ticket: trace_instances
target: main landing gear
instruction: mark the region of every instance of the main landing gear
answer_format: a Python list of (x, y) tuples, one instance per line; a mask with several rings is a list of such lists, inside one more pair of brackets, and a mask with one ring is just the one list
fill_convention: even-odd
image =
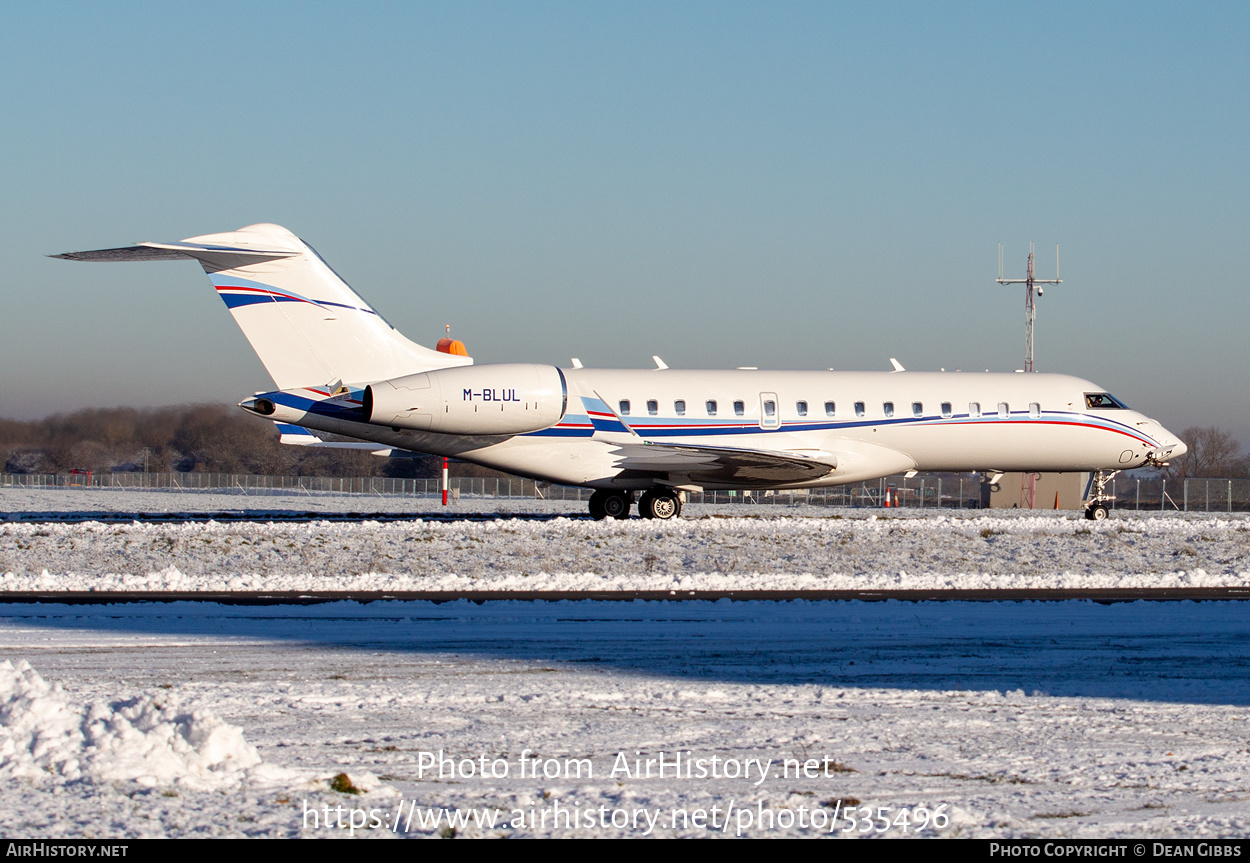
[(630, 515), (630, 509), (633, 503), (633, 494), (628, 492), (597, 490), (592, 495), (589, 501), (589, 510), (592, 517), (597, 520), (602, 520), (609, 517), (617, 519), (628, 519)]
[(1086, 489), (1085, 500), (1087, 504), (1085, 515), (1086, 519), (1093, 520), (1105, 520), (1109, 514), (1109, 505), (1116, 497), (1105, 492), (1105, 485), (1120, 471), (1097, 471), (1092, 473)]
[[(662, 488), (649, 490), (643, 493), (638, 501), (639, 514), (642, 518), (667, 520), (678, 517), (681, 511), (681, 500), (678, 492)], [(589, 502), (590, 515), (598, 521), (606, 518), (629, 519), (634, 495), (630, 492), (599, 490), (593, 493)]]
[(639, 501), (639, 513), (643, 518), (667, 520), (678, 517), (681, 511), (681, 500), (678, 493), (669, 489), (653, 489), (643, 493)]

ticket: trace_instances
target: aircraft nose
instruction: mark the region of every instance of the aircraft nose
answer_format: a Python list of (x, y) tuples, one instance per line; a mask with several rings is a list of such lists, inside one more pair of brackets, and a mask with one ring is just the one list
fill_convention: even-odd
[(1173, 459), (1182, 457), (1189, 449), (1180, 438), (1159, 424), (1158, 428), (1159, 432), (1156, 437), (1160, 444), (1158, 454), (1160, 459)]

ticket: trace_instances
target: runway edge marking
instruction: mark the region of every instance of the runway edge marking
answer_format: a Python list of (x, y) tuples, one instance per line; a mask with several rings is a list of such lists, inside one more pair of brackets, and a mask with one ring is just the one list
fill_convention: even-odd
[(1250, 587), (1190, 587), (1186, 588), (1122, 588), (1073, 589), (1061, 588), (1007, 589), (861, 590), (726, 590), (519, 591), (497, 590), (449, 591), (0, 591), (0, 604), (104, 605), (109, 604), (198, 602), (228, 605), (312, 605), (346, 601), (364, 603), (391, 601), (444, 603), (463, 601), (478, 603), (508, 601), (620, 601), (744, 601), (981, 602), (1053, 602), (1082, 600), (1105, 604), (1144, 601), (1250, 601)]

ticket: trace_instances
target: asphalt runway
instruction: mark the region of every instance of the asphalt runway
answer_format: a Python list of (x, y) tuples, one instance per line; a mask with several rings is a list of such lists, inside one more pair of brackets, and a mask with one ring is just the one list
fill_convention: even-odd
[(372, 522), (437, 522), (441, 523), (493, 521), (501, 518), (525, 521), (549, 521), (561, 518), (590, 520), (587, 512), (560, 513), (438, 512), (419, 512), (403, 513), (371, 511), (330, 512), (294, 510), (248, 509), (194, 512), (94, 511), (47, 512), (16, 512), (0, 513), (0, 521), (34, 524), (72, 524), (93, 522), (111, 524), (182, 524), (216, 522), (243, 523), (280, 523), (333, 522), (351, 523)]
[(462, 591), (7, 591), (0, 591), (0, 603), (28, 604), (103, 605), (126, 603), (162, 603), (197, 602), (244, 606), (314, 605), (344, 601), (364, 604), (389, 601), (447, 603), (462, 601), (478, 604), (494, 602), (566, 602), (570, 601), (643, 602), (699, 601), (704, 602), (795, 602), (874, 602), (897, 601), (916, 603), (949, 602), (1062, 602), (1082, 600), (1103, 604), (1146, 602), (1221, 602), (1250, 600), (1250, 587), (1204, 588), (1062, 589), (826, 590), (748, 590), (714, 591), (685, 590), (555, 591), (472, 590)]

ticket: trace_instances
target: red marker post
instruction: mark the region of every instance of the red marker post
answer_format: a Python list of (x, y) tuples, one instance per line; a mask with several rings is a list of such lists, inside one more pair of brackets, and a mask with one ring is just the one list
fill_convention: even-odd
[(442, 505), (446, 506), (448, 503), (448, 460), (445, 456), (443, 460), (442, 469)]

